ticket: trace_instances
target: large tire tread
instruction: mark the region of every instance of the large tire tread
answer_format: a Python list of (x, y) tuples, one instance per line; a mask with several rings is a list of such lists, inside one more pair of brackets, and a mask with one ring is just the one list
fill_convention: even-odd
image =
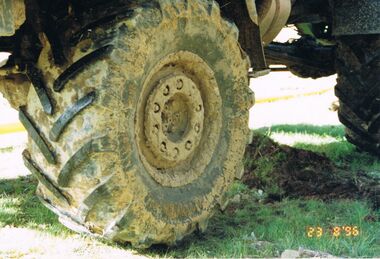
[(54, 88), (54, 91), (58, 92), (62, 91), (62, 90), (68, 81), (73, 78), (86, 68), (89, 64), (97, 60), (111, 51), (112, 47), (112, 45), (106, 45), (87, 54), (72, 64), (62, 72), (56, 80), (55, 80), (53, 88)]
[[(123, 98), (126, 93), (107, 88), (107, 78), (101, 73), (111, 73), (113, 78), (118, 78), (117, 74), (113, 75), (112, 68), (99, 68), (111, 59), (117, 59), (113, 54), (114, 46), (120, 43), (114, 38), (119, 35), (114, 25), (126, 17), (132, 24), (141, 22), (133, 19), (141, 19), (143, 13), (149, 9), (159, 9), (163, 19), (172, 19), (172, 15), (177, 15), (186, 10), (218, 24), (225, 34), (236, 41), (234, 49), (237, 45), (238, 31), (236, 27), (222, 19), (219, 8), (215, 1), (177, 2), (166, 0), (159, 0), (160, 5), (151, 4), (123, 10), (124, 16), (114, 15), (91, 22), (72, 38), (73, 45), (68, 52), (69, 61), (61, 67), (56, 67), (51, 59), (51, 46), (46, 42), (38, 64), (43, 76), (51, 102), (54, 106), (54, 110), (51, 114), (43, 112), (40, 104), (35, 101), (39, 94), (31, 88), (28, 106), (20, 110), (20, 115), (31, 137), (24, 159), (27, 166), (36, 176), (39, 181), (37, 193), (45, 205), (59, 215), (61, 222), (74, 230), (123, 242), (129, 241), (136, 247), (146, 247), (155, 242), (173, 244), (197, 228), (202, 231), (207, 225), (208, 218), (202, 214), (193, 222), (184, 223), (176, 229), (169, 224), (157, 233), (146, 234), (149, 226), (139, 226), (135, 229), (130, 227), (131, 219), (135, 216), (128, 209), (132, 204), (127, 196), (123, 197), (123, 189), (127, 186), (120, 186), (120, 179), (132, 173), (135, 168), (126, 166), (122, 177), (111, 169), (119, 162), (114, 157), (131, 155), (121, 153), (123, 143), (108, 132), (127, 132), (128, 125), (107, 125), (106, 121), (99, 122), (87, 116), (88, 113), (107, 116), (111, 119), (124, 116), (129, 113)], [(234, 101), (245, 110), (237, 113), (234, 119), (238, 125), (245, 126), (249, 107), (252, 103), (250, 91), (246, 85), (246, 89), (236, 96)], [(249, 60), (239, 47), (239, 55), (234, 54), (234, 62), (241, 67), (248, 67)], [(240, 178), (243, 172), (242, 165), (233, 169), (235, 178)], [(243, 154), (242, 147), (234, 147), (229, 151), (232, 155)], [(244, 137), (248, 138), (248, 125), (247, 130), (233, 142), (240, 143)], [(222, 208), (225, 201), (223, 197), (214, 197)], [(153, 220), (154, 215), (146, 215), (146, 220)], [(90, 70), (96, 75), (89, 78)], [(87, 222), (100, 222), (97, 226)], [(151, 23), (143, 26), (153, 26), (156, 21)], [(212, 216), (211, 210), (204, 213)], [(95, 161), (105, 161), (104, 165)], [(134, 94), (133, 89), (128, 94)], [(232, 182), (225, 182), (226, 186)], [(238, 87), (244, 83), (240, 82)]]
[(367, 151), (375, 155), (380, 156), (380, 84), (379, 80), (380, 68), (380, 54), (378, 50), (380, 46), (380, 35), (359, 35), (357, 36), (348, 36), (340, 38), (337, 51), (338, 57), (337, 65), (338, 75), (338, 81), (335, 92), (340, 101), (339, 116), (340, 121), (347, 127), (346, 134), (348, 141), (365, 151)]

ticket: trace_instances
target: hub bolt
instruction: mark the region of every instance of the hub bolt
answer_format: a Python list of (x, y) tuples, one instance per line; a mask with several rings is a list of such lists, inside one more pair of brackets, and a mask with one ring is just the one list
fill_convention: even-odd
[(187, 141), (185, 145), (185, 147), (187, 150), (191, 150), (192, 146), (192, 142), (191, 141)]
[(159, 112), (161, 108), (160, 108), (159, 104), (155, 103), (154, 106), (154, 112), (157, 113)]
[(183, 80), (181, 79), (180, 78), (177, 82), (177, 90), (181, 90), (183, 87)]
[(165, 87), (163, 92), (164, 96), (168, 96), (170, 93), (170, 89), (169, 85), (165, 85), (167, 86)]
[(164, 151), (165, 153), (167, 149), (166, 144), (167, 143), (163, 142), (162, 141), (160, 151), (164, 153)]
[(157, 134), (159, 131), (159, 126), (160, 125), (156, 124), (153, 129), (153, 134)]
[(201, 132), (200, 131), (200, 124), (198, 123), (197, 122), (194, 128), (194, 129), (196, 132), (197, 133)]
[(178, 148), (174, 148), (175, 157), (177, 157), (179, 154), (179, 149)]

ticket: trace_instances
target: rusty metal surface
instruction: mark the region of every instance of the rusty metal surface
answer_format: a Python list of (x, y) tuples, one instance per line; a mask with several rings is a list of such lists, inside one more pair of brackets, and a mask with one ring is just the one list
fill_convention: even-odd
[(367, 34), (375, 34), (380, 33), (380, 0), (334, 0), (333, 3), (334, 22), (333, 25), (333, 34), (337, 36), (344, 35)]

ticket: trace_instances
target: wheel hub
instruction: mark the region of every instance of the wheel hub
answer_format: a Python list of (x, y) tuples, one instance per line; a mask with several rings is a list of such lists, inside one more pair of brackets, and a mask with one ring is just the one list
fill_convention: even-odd
[(204, 105), (202, 99), (201, 92), (193, 81), (183, 74), (169, 76), (159, 81), (158, 85), (154, 88), (150, 94), (147, 102), (144, 121), (145, 133), (150, 149), (157, 158), (162, 161), (173, 162), (177, 163), (185, 160), (192, 154), (199, 144), (202, 136), (204, 117)]
[(202, 175), (218, 150), (217, 146), (222, 144), (220, 140), (220, 133), (223, 126), (222, 100), (214, 72), (202, 58), (195, 54), (187, 51), (178, 51), (160, 59), (152, 69), (147, 74), (143, 84), (135, 116), (135, 130), (136, 142), (139, 152), (139, 157), (143, 163), (145, 169), (156, 183), (168, 187), (177, 187), (189, 184)]

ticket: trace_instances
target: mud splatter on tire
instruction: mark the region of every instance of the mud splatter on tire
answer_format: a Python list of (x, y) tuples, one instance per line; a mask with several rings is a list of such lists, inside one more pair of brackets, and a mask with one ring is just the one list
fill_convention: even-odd
[(79, 37), (80, 41), (69, 52), (69, 62), (60, 68), (53, 64), (50, 44), (46, 42), (38, 63), (38, 68), (42, 73), (47, 95), (54, 109), (50, 116), (43, 111), (37, 92), (32, 88), (22, 115), (33, 133), (25, 157), (27, 163), (43, 181), (39, 183), (38, 194), (47, 207), (59, 215), (62, 222), (76, 231), (89, 233), (120, 242), (130, 242), (137, 247), (146, 247), (156, 243), (173, 244), (196, 229), (204, 230), (215, 209), (224, 204), (224, 194), (234, 179), (241, 175), (244, 150), (249, 136), (248, 123), (248, 110), (253, 104), (253, 97), (248, 87), (249, 60), (238, 44), (238, 31), (235, 25), (222, 20), (217, 2), (211, 1), (177, 1), (162, 0), (132, 8), (127, 18), (100, 26)]

